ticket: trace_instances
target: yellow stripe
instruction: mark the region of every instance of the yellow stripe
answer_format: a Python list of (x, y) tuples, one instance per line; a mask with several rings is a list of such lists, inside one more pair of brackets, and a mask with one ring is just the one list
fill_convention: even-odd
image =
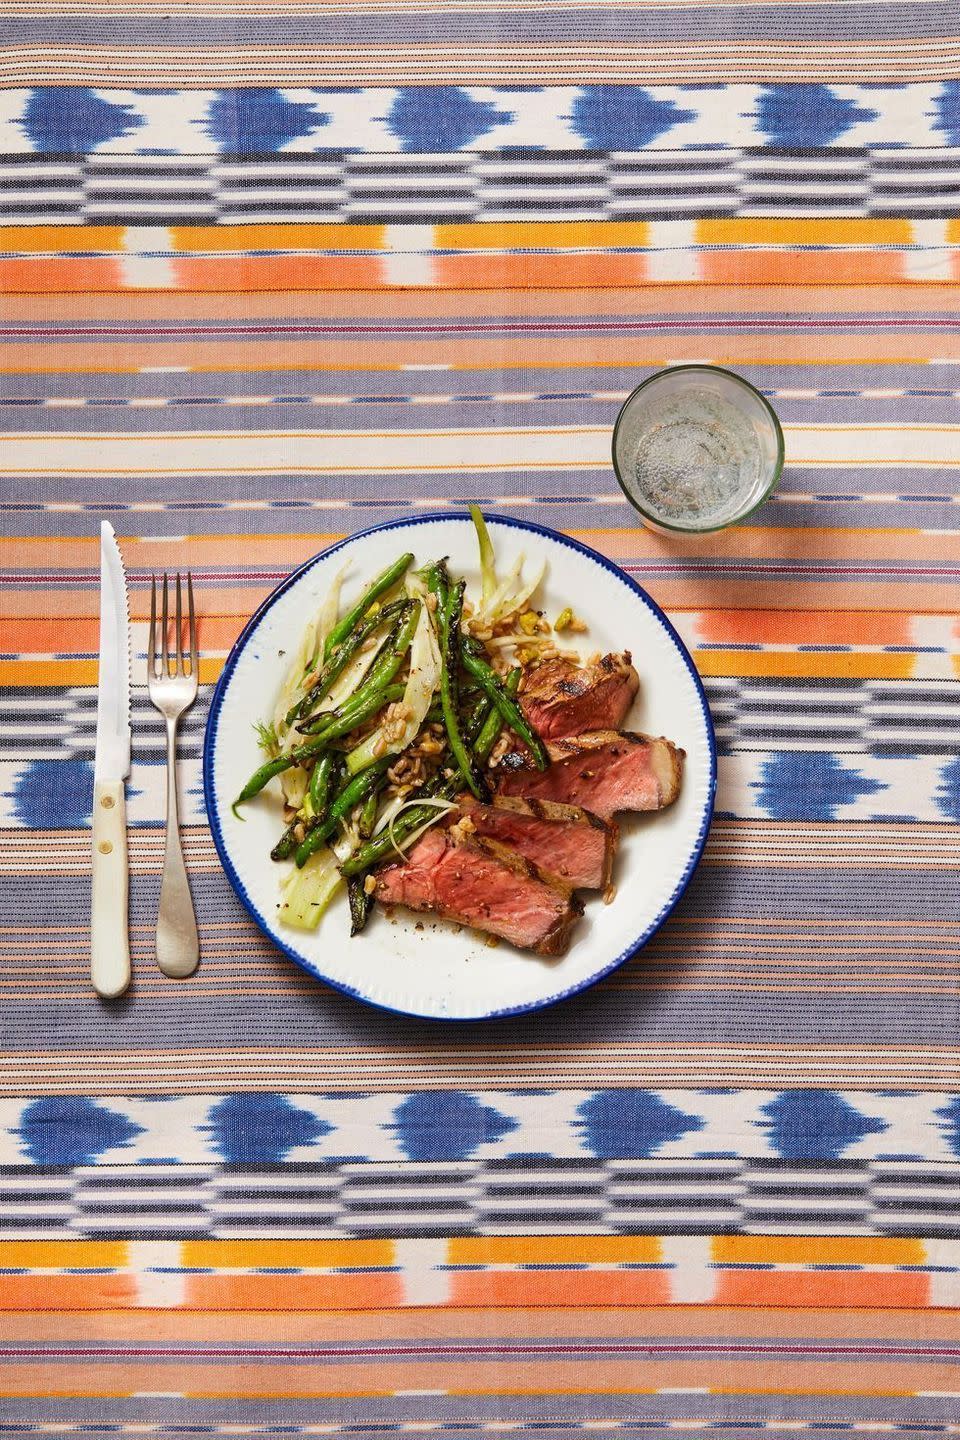
[(822, 219), (794, 218), (765, 218), (745, 219), (731, 218), (703, 219), (696, 222), (696, 240), (703, 244), (733, 244), (752, 243), (768, 245), (791, 245), (910, 244), (915, 238), (913, 223), (906, 219), (879, 219), (860, 217)]
[(386, 226), (379, 224), (267, 224), (207, 226), (174, 226), (170, 228), (176, 250), (180, 252), (217, 251), (346, 249), (387, 250)]
[(805, 1264), (836, 1263), (882, 1265), (922, 1264), (928, 1259), (927, 1245), (921, 1240), (880, 1237), (812, 1236), (772, 1236), (720, 1236), (711, 1238), (711, 1256), (715, 1263)]
[[(422, 251), (424, 227), (400, 224), (390, 227), (380, 224), (276, 224), (172, 226), (168, 228), (176, 253), (270, 250), (321, 250), (404, 251), (405, 232), (410, 231), (410, 250)], [(923, 244), (911, 220), (856, 217), (825, 219), (755, 218), (702, 219), (693, 222), (692, 245), (804, 246), (897, 245)], [(600, 249), (643, 248), (651, 244), (652, 229), (648, 222), (612, 221), (556, 221), (474, 222), (433, 225), (429, 248), (441, 250), (498, 250), (520, 248)], [(0, 252), (41, 253), (124, 251), (127, 226), (46, 225), (0, 227)], [(960, 220), (947, 224), (948, 242), (960, 242)]]
[(766, 652), (710, 649), (693, 651), (698, 671), (706, 677), (765, 677), (893, 679), (906, 679), (914, 674), (918, 657), (912, 654), (852, 653)]
[(123, 251), (124, 227), (71, 225), (39, 226), (0, 226), (0, 252), (60, 252), (65, 250), (81, 252), (98, 251)]
[(227, 1268), (242, 1269), (262, 1267), (275, 1267), (299, 1269), (320, 1269), (345, 1266), (388, 1267), (395, 1263), (394, 1243), (389, 1240), (272, 1240), (267, 1238), (252, 1240), (202, 1240), (181, 1242), (180, 1264), (185, 1267)]
[(71, 1268), (124, 1268), (128, 1263), (129, 1250), (127, 1243), (79, 1240), (55, 1241), (15, 1241), (0, 1241), (0, 1268), (48, 1269)]
[(506, 1264), (547, 1263), (567, 1264), (590, 1263), (656, 1263), (662, 1259), (662, 1246), (659, 1238), (651, 1236), (605, 1236), (561, 1235), (554, 1236), (493, 1237), (489, 1236), (452, 1238), (447, 1241), (447, 1261), (452, 1264)]
[[(96, 687), (98, 680), (98, 661), (94, 659), (65, 660), (50, 659), (46, 660), (14, 660), (0, 661), (0, 687), (37, 686), (77, 686)], [(199, 677), (201, 683), (214, 684), (222, 672), (225, 662), (222, 658), (200, 658)]]

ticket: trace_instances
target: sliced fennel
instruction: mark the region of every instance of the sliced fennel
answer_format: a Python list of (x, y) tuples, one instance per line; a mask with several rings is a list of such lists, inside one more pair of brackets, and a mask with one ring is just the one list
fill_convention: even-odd
[(282, 772), (279, 778), (286, 803), (298, 809), (302, 806), (309, 787), (309, 773), (300, 766), (294, 766)]
[(470, 512), (477, 535), (481, 574), (481, 600), (477, 610), (478, 619), (489, 624), (501, 622), (525, 607), (542, 581), (546, 568), (546, 560), (542, 560), (532, 578), (523, 578), (524, 554), (519, 555), (504, 578), (498, 581), (493, 544), (484, 519), (478, 507), (470, 506)]
[(489, 607), (484, 610), (484, 618), (491, 623), (500, 622), (527, 607), (532, 597), (542, 581), (546, 570), (546, 559), (542, 560), (531, 576), (524, 578), (522, 571), (526, 558), (521, 552), (511, 569), (510, 573), (500, 585), (491, 599)]
[(347, 769), (350, 774), (356, 774), (374, 762), (380, 755), (400, 752), (413, 742), (422, 725), (440, 681), (441, 665), (440, 651), (428, 605), (422, 604), (410, 651), (410, 668), (402, 702), (409, 712), (402, 731), (396, 738), (388, 740), (385, 726), (380, 726), (363, 742), (352, 750), (347, 757)]
[(304, 682), (313, 670), (327, 635), (336, 623), (339, 611), (342, 583), (348, 567), (344, 566), (335, 576), (327, 593), (316, 614), (306, 626), (296, 653), (288, 668), (274, 709), (273, 720), (274, 730), (282, 742), (286, 734), (285, 716), (304, 693)]
[(409, 802), (408, 798), (401, 795), (396, 795), (381, 808), (374, 827), (373, 834), (378, 835)]
[(480, 608), (485, 611), (498, 588), (493, 545), (483, 516), (478, 506), (472, 504), (469, 508), (477, 536), (480, 562), (482, 595)]
[(302, 930), (314, 930), (343, 883), (337, 858), (332, 850), (324, 848), (311, 855), (302, 868), (293, 867), (282, 884), (279, 911), (280, 922), (289, 927)]
[[(437, 823), (445, 813), (458, 808), (454, 802), (437, 798), (427, 798), (418, 800), (407, 800), (392, 814), (387, 824), (387, 828), (392, 847), (397, 854), (402, 856), (426, 831)], [(437, 813), (435, 817), (426, 821), (402, 840), (396, 840), (395, 823), (402, 811), (415, 806), (423, 806), (435, 809)]]

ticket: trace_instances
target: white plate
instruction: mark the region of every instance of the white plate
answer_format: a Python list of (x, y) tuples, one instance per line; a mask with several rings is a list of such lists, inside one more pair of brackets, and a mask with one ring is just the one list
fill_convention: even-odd
[(716, 772), (714, 736), (704, 693), (688, 652), (662, 612), (636, 583), (603, 557), (563, 535), (510, 517), (487, 517), (499, 567), (505, 571), (521, 550), (532, 560), (546, 552), (549, 565), (542, 593), (549, 616), (570, 603), (590, 627), (578, 642), (584, 651), (630, 651), (641, 678), (640, 693), (624, 727), (669, 737), (688, 753), (679, 801), (663, 813), (626, 821), (616, 864), (617, 895), (610, 906), (591, 896), (568, 953), (556, 959), (533, 956), (503, 944), (491, 948), (469, 931), (426, 919), (421, 930), (400, 910), (390, 919), (377, 912), (362, 935), (351, 941), (345, 900), (334, 902), (313, 934), (284, 928), (277, 922), (278, 868), (268, 857), (283, 825), (276, 785), (244, 808), (242, 823), (229, 808), (242, 784), (261, 762), (252, 722), (270, 714), (291, 652), (298, 644), (306, 617), (318, 606), (337, 570), (350, 561), (343, 597), (345, 605), (402, 550), (413, 550), (420, 564), (447, 554), (454, 574), (467, 576), (469, 593), (479, 593), (476, 535), (468, 517), (445, 513), (392, 522), (350, 537), (304, 565), (275, 590), (249, 622), (229, 657), (212, 702), (203, 757), (205, 797), (213, 836), (228, 878), (256, 922), (294, 962), (335, 987), (387, 1010), (437, 1019), (490, 1018), (540, 1008), (591, 985), (631, 956), (656, 930), (676, 904), (700, 857), (712, 812)]

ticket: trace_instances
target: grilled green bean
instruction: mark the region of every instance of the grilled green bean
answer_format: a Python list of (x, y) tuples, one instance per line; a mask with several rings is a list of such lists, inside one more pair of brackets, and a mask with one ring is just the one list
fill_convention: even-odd
[(434, 562), (417, 572), (430, 592), (437, 598), (437, 609), (436, 614), (438, 619), (447, 599), (450, 582), (445, 559)]
[(391, 762), (392, 757), (387, 756), (382, 758), (356, 776), (342, 787), (330, 805), (325, 818), (317, 823), (311, 823), (303, 840), (298, 847), (295, 857), (297, 866), (302, 868), (311, 854), (321, 847), (334, 833), (338, 823), (354, 806), (363, 802), (379, 780), (380, 776)]
[[(358, 876), (384, 859), (395, 850), (394, 840), (401, 842), (428, 820), (437, 816), (437, 807), (427, 804), (410, 807), (399, 816), (393, 826), (394, 838), (385, 830), (355, 852), (340, 869), (346, 878)], [(479, 731), (473, 751), (475, 763), (484, 764), (502, 728), (503, 721), (497, 710), (492, 706)], [(435, 780), (421, 789), (418, 798), (433, 796), (451, 800), (461, 791), (464, 783), (463, 775), (458, 769), (453, 777)], [(515, 669), (506, 677), (505, 688), (511, 696), (516, 693), (521, 674), (520, 669)]]
[[(487, 717), (474, 746), (474, 759), (479, 766), (485, 765), (501, 733), (504, 722), (502, 714), (495, 705), (491, 705)], [(504, 679), (504, 691), (512, 700), (517, 694), (522, 671), (519, 667), (514, 667)]]
[(367, 796), (358, 818), (357, 827), (360, 838), (366, 840), (372, 836), (380, 803), (380, 794), (387, 779), (381, 775), (381, 784)]
[[(420, 609), (420, 601), (401, 602), (395, 624), (381, 643), (372, 665), (354, 693), (348, 697), (340, 708), (352, 707), (361, 703), (380, 686), (389, 682), (397, 672), (415, 631)], [(299, 733), (309, 735), (318, 733), (324, 729), (329, 721), (331, 712), (322, 712), (308, 718), (297, 726)]]
[(275, 861), (282, 861), (290, 858), (299, 844), (303, 834), (301, 827), (305, 822), (313, 823), (324, 817), (331, 789), (339, 764), (339, 756), (329, 751), (321, 755), (313, 769), (310, 779), (305, 807), (297, 813), (271, 852), (271, 858)]
[(452, 754), (468, 786), (478, 800), (489, 799), (489, 788), (484, 777), (474, 764), (460, 731), (458, 686), (461, 643), (460, 625), (466, 581), (462, 580), (448, 588), (445, 602), (439, 610), (441, 661), (440, 695), (445, 727)]
[(320, 756), (312, 772), (309, 787), (309, 796), (314, 818), (322, 816), (325, 812), (330, 798), (330, 794), (339, 758), (333, 752), (326, 752)]
[(550, 765), (549, 756), (541, 738), (527, 720), (514, 699), (506, 693), (505, 687), (484, 657), (482, 647), (472, 639), (464, 639), (461, 651), (464, 666), (482, 687), (498, 710), (506, 723), (519, 737), (532, 753), (537, 769), (543, 771)]
[(405, 573), (414, 557), (411, 552), (401, 556), (375, 579), (352, 608), (332, 629), (324, 644), (324, 660), (328, 659), (336, 648), (348, 637), (376, 600), (390, 589)]
[(324, 730), (310, 737), (308, 741), (291, 752), (295, 763), (303, 763), (329, 748), (331, 742), (347, 735), (359, 725), (373, 716), (385, 705), (400, 700), (407, 689), (403, 683), (397, 683), (371, 693), (361, 699), (359, 695), (341, 711), (330, 712), (330, 722)]
[(237, 806), (247, 801), (261, 791), (272, 778), (299, 762), (290, 755), (283, 755), (265, 763), (252, 775), (238, 796), (233, 805), (234, 813)]
[(372, 839), (361, 846), (340, 867), (345, 878), (360, 875), (396, 851), (395, 841), (399, 843), (427, 821), (437, 816), (437, 807), (424, 804), (410, 807), (395, 821), (392, 836), (387, 826)]
[(349, 634), (327, 660), (316, 682), (289, 711), (286, 717), (286, 724), (290, 726), (313, 710), (318, 703), (327, 695), (353, 656), (366, 639), (380, 627), (400, 614), (408, 602), (404, 600), (398, 600), (367, 618)]
[(361, 932), (365, 927), (373, 907), (374, 897), (372, 893), (368, 894), (365, 888), (365, 877), (357, 875), (350, 878), (347, 883), (348, 897), (351, 922), (350, 934), (352, 938)]

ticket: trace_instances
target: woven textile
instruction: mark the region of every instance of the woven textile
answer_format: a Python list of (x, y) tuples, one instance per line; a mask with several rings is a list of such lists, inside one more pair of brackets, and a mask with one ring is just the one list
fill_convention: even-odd
[[(0, 421), (3, 425), (0, 623), (0, 1435), (479, 1435), (883, 1433), (960, 1436), (960, 494), (960, 42), (953, 3), (690, 0), (0, 0)], [(593, 991), (546, 1012), (497, 1024), (441, 1026), (382, 1015), (323, 988), (290, 966), (252, 926), (221, 873), (203, 815), (199, 754), (210, 691), (244, 619), (289, 570), (333, 541), (380, 519), (474, 501), (568, 531), (617, 561), (668, 610), (706, 682), (720, 748), (717, 814), (702, 864), (677, 912), (641, 954)], [(768, 395), (784, 422), (788, 461), (779, 493), (744, 526), (704, 541), (659, 538), (638, 526), (610, 471), (610, 432), (622, 399), (653, 368), (687, 359), (727, 364)], [(133, 772), (128, 786), (134, 986), (122, 1002), (98, 1003), (87, 980), (100, 517), (115, 525), (129, 574), (135, 668)], [(191, 567), (200, 611), (202, 692), (181, 733), (182, 819), (204, 958), (187, 983), (162, 978), (152, 957), (163, 840), (163, 729), (146, 696), (144, 655), (152, 571)]]

